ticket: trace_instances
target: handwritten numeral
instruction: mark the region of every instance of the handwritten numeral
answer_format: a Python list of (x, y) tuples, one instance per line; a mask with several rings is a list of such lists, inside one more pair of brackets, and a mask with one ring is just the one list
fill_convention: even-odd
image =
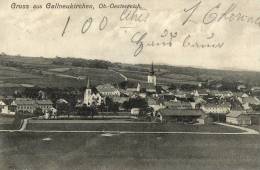
[(99, 25), (99, 29), (100, 31), (104, 30), (107, 25), (108, 21), (108, 18), (105, 16), (104, 16)]
[(70, 20), (70, 16), (69, 16), (66, 23), (61, 36), (63, 37), (65, 33)]
[(189, 9), (186, 9), (185, 7), (184, 12), (188, 13), (187, 12), (191, 11), (191, 13), (190, 14), (182, 24), (183, 25), (184, 25), (188, 22), (195, 11), (196, 9), (197, 11), (197, 9), (201, 3), (201, 1), (199, 1), (199, 2)]
[(93, 20), (91, 16), (90, 18), (87, 19), (84, 23), (82, 27), (82, 31), (81, 29), (82, 34), (86, 33), (89, 29), (91, 25)]

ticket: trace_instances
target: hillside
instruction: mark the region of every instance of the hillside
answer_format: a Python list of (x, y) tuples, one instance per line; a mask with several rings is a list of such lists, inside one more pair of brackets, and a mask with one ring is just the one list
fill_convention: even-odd
[[(11, 56), (4, 54), (0, 54), (0, 88), (9, 87), (7, 88), (28, 87), (34, 86), (45, 87), (57, 87), (61, 88), (68, 87), (84, 87), (86, 82), (86, 78), (89, 77), (93, 85), (108, 83), (117, 84), (125, 80), (122, 75), (126, 76), (129, 80), (145, 82), (147, 81), (147, 75), (150, 68), (150, 65), (141, 64), (137, 65), (118, 63), (112, 63), (108, 61), (98, 60), (88, 60), (76, 58), (62, 58), (58, 57), (54, 58), (34, 57)], [(155, 65), (155, 69), (157, 77), (159, 83), (166, 84), (185, 84), (196, 85), (200, 82), (204, 83), (213, 82), (219, 82), (242, 83), (252, 86), (255, 85), (260, 85), (260, 72), (239, 71), (235, 71), (203, 69), (188, 67), (180, 67), (165, 65)]]

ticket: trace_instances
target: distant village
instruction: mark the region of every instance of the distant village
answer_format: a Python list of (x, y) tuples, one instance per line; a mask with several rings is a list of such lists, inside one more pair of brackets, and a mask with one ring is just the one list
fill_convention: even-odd
[(238, 85), (236, 91), (226, 90), (220, 90), (205, 88), (199, 83), (197, 87), (189, 90), (173, 89), (166, 85), (157, 82), (156, 72), (153, 63), (147, 76), (147, 83), (125, 80), (124, 87), (115, 86), (112, 81), (111, 84), (101, 84), (96, 86), (92, 86), (90, 77), (86, 79), (86, 85), (82, 97), (71, 100), (60, 98), (54, 101), (48, 96), (44, 90), (38, 90), (36, 96), (26, 97), (17, 95), (11, 96), (0, 96), (0, 111), (1, 115), (29, 117), (40, 119), (77, 119), (115, 118), (130, 118), (139, 121), (174, 122), (184, 124), (209, 124), (215, 122), (225, 122), (231, 124), (244, 126), (256, 124), (260, 124), (260, 101), (257, 96), (260, 91), (260, 87), (247, 87), (242, 83)]

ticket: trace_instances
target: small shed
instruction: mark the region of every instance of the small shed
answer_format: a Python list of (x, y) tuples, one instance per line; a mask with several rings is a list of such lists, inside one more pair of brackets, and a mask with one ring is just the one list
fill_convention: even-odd
[(230, 113), (226, 115), (226, 122), (232, 124), (245, 126), (243, 125), (251, 125), (251, 119), (250, 115), (245, 112), (246, 111), (240, 110), (242, 111), (237, 111), (231, 110), (231, 112)]

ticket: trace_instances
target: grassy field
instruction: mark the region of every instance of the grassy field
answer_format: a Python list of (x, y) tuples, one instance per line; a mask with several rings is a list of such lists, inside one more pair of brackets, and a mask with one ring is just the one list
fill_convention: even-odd
[(99, 134), (77, 133), (48, 133), (18, 133), (0, 133), (0, 169), (5, 170), (93, 170), (162, 170), (251, 170), (258, 170), (260, 166), (260, 151), (259, 136), (249, 135), (202, 135), (180, 134), (142, 134), (138, 135), (134, 134), (124, 134), (107, 137)]
[(0, 115), (0, 130), (8, 129), (8, 130), (10, 129), (14, 129), (13, 122), (14, 121), (14, 117), (8, 116), (6, 116)]
[(243, 131), (237, 129), (213, 124), (211, 125), (186, 125), (170, 123), (166, 124), (154, 123), (134, 123), (136, 122), (130, 123), (82, 123), (78, 122), (74, 123), (69, 122), (71, 123), (48, 123), (50, 124), (42, 123), (31, 123), (27, 124), (27, 130), (54, 130), (83, 131), (81, 130), (90, 131), (122, 131), (151, 132), (155, 131), (156, 132), (217, 132), (234, 133), (238, 133)]

